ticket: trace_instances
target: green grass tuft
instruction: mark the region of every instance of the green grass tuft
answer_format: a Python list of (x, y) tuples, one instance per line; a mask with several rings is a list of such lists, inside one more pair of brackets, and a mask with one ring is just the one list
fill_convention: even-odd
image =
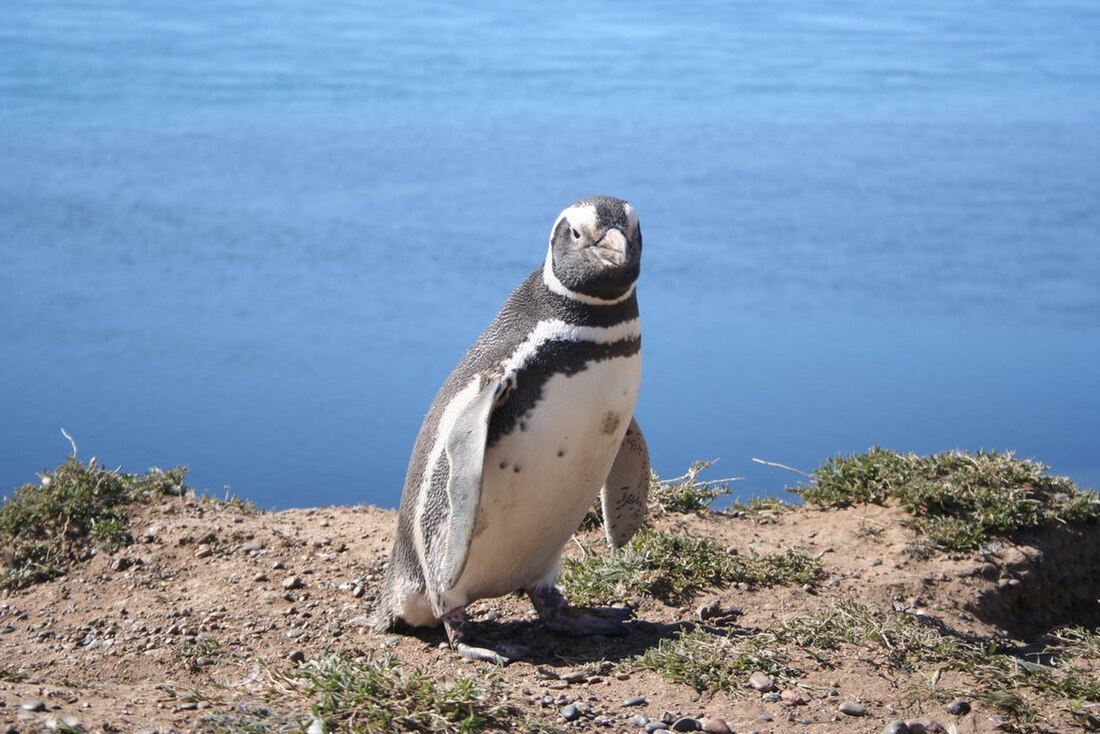
[(444, 684), (434, 682), (418, 669), (407, 666), (392, 657), (377, 659), (370, 656), (354, 660), (341, 656), (330, 656), (304, 665), (291, 674), (291, 680), (300, 684), (315, 701), (314, 714), (325, 722), (325, 731), (374, 732), (410, 731), (447, 733), (483, 731), (487, 729), (507, 730), (525, 723), (519, 711), (500, 703), (501, 693), (497, 684), (482, 684), (466, 678), (459, 678)]
[(841, 508), (862, 503), (881, 503), (893, 497), (914, 517), (909, 523), (926, 545), (940, 550), (963, 551), (976, 549), (993, 538), (1007, 536), (1017, 531), (1053, 523), (1085, 523), (1100, 520), (1100, 495), (1093, 491), (1081, 491), (1067, 478), (1047, 475), (1048, 466), (1034, 461), (1018, 459), (1010, 452), (946, 452), (923, 457), (912, 454), (901, 454), (880, 447), (862, 454), (833, 457), (815, 471), (810, 485), (790, 490), (810, 503)]
[(789, 583), (811, 583), (822, 576), (819, 564), (808, 556), (790, 551), (777, 554), (732, 554), (713, 540), (657, 531), (644, 527), (633, 540), (622, 549), (581, 559), (564, 560), (561, 582), (567, 594), (573, 601), (584, 604), (602, 604), (646, 595), (673, 602), (682, 601), (703, 588), (725, 586), (737, 582), (761, 585)]
[(95, 549), (113, 551), (132, 542), (128, 530), (127, 504), (162, 495), (180, 495), (187, 490), (184, 483), (186, 468), (180, 467), (166, 471), (155, 469), (141, 476), (108, 470), (92, 461), (84, 464), (72, 457), (51, 472), (43, 472), (40, 484), (27, 484), (19, 488), (0, 505), (0, 550), (8, 568), (0, 575), (0, 588), (21, 588), (61, 575), (71, 563), (87, 558)]
[(774, 646), (775, 637), (768, 635), (718, 635), (700, 629), (679, 632), (676, 637), (663, 640), (628, 663), (629, 668), (651, 670), (674, 682), (686, 684), (700, 693), (712, 694), (719, 691), (732, 691), (742, 687), (753, 672), (761, 671), (778, 680), (790, 679), (795, 673), (788, 667), (789, 659), (785, 651)]

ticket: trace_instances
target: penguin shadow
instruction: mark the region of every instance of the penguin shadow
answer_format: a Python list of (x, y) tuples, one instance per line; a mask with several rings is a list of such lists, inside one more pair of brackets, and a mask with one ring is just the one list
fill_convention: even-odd
[[(623, 634), (614, 636), (598, 635), (573, 635), (549, 629), (536, 619), (502, 620), (491, 615), (486, 618), (472, 620), (470, 627), (473, 643), (491, 648), (498, 644), (521, 645), (528, 650), (526, 654), (513, 662), (552, 667), (561, 666), (566, 667), (597, 663), (616, 663), (642, 654), (665, 639), (672, 639), (679, 633), (701, 628), (721, 634), (726, 632), (692, 620), (664, 623), (635, 618), (628, 619), (623, 625)], [(441, 628), (431, 629), (417, 628), (404, 631), (431, 645), (442, 646), (448, 641)]]

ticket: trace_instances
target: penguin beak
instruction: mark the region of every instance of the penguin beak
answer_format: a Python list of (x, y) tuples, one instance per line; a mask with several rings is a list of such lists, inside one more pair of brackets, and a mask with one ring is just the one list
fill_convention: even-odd
[(624, 265), (628, 259), (629, 248), (627, 239), (618, 228), (609, 228), (599, 242), (592, 246), (595, 256), (603, 265), (617, 267)]

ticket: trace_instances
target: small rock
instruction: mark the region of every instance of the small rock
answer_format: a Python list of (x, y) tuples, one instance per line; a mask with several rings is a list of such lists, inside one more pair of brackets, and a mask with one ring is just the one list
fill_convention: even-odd
[(570, 704), (563, 707), (560, 712), (563, 719), (567, 721), (573, 721), (579, 718), (581, 715), (579, 708), (574, 704)]
[(302, 588), (306, 585), (300, 576), (294, 575), (285, 579), (282, 584), (283, 588), (287, 590), (293, 590)]
[(646, 716), (642, 714), (635, 714), (630, 720), (633, 725), (640, 728), (645, 726), (650, 723), (650, 719)]
[(20, 708), (26, 711), (33, 712), (39, 712), (46, 711), (47, 707), (44, 702), (35, 700), (23, 702), (20, 706)]
[(955, 699), (946, 706), (946, 711), (952, 715), (963, 716), (971, 712), (971, 705), (968, 700), (960, 699)]
[(206, 544), (200, 544), (195, 554), (195, 557), (200, 559), (209, 557), (214, 553), (210, 545)]
[(634, 696), (624, 700), (620, 706), (625, 707), (641, 706), (646, 704), (648, 702), (644, 696)]
[(112, 570), (117, 571), (123, 571), (129, 568), (132, 564), (131, 559), (124, 557), (120, 557), (115, 559), (111, 566)]
[(578, 671), (573, 671), (560, 676), (561, 679), (567, 683), (572, 684), (583, 682), (587, 679), (587, 675), (585, 673)]
[(734, 734), (732, 730), (724, 719), (716, 718), (708, 718), (701, 721), (701, 730), (710, 734)]
[(245, 544), (241, 546), (240, 550), (245, 553), (258, 551), (263, 549), (264, 545), (262, 542), (251, 542)]
[(781, 701), (790, 705), (804, 705), (809, 701), (808, 697), (803, 693), (795, 689), (785, 689), (779, 693)]
[(644, 725), (644, 730), (648, 733), (659, 731), (664, 731), (668, 729), (668, 725), (662, 721), (652, 721)]
[(258, 583), (268, 582), (270, 579), (266, 574), (261, 572), (255, 576), (253, 580)]
[(760, 692), (765, 693), (774, 690), (775, 686), (771, 677), (760, 671), (751, 674), (748, 682), (749, 686)]
[(910, 730), (905, 721), (896, 720), (887, 724), (883, 730), (882, 734), (910, 734)]
[(839, 709), (840, 712), (850, 716), (863, 716), (867, 714), (865, 707), (858, 703), (850, 701), (846, 701), (840, 704)]
[(1002, 716), (998, 715), (990, 715), (988, 719), (991, 725), (995, 729), (1002, 729), (1007, 726), (1007, 722)]
[(294, 663), (299, 664), (305, 661), (306, 657), (304, 652), (300, 650), (294, 650), (286, 656), (288, 660)]
[(780, 701), (781, 697), (779, 693), (775, 692), (770, 692), (762, 695), (761, 699), (762, 701), (771, 703)]
[(678, 732), (686, 732), (699, 731), (700, 725), (696, 719), (690, 717), (681, 717), (674, 722), (671, 726), (671, 730)]
[(285, 564), (280, 561), (274, 561), (271, 567), (274, 570), (282, 570), (286, 568)]

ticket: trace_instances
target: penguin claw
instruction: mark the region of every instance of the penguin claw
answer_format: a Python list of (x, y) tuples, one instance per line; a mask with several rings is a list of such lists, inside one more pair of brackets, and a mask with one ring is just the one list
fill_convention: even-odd
[(522, 646), (502, 644), (495, 649), (474, 646), (460, 642), (454, 646), (455, 651), (462, 657), (472, 660), (485, 661), (500, 666), (505, 666), (528, 655), (530, 650)]

